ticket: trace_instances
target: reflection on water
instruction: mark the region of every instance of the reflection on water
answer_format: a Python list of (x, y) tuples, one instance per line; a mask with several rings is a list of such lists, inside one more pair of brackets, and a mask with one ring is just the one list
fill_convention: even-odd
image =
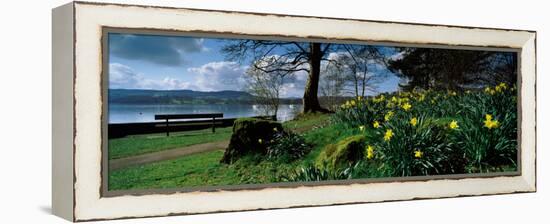
[[(257, 105), (241, 105), (237, 104), (233, 105), (228, 105), (222, 104), (218, 105), (214, 104), (208, 105), (140, 105), (118, 104), (109, 104), (109, 123), (125, 123), (148, 122), (154, 122), (154, 114), (188, 114), (211, 113), (223, 113), (225, 118), (233, 118), (259, 116), (264, 115)], [(285, 121), (290, 120), (302, 109), (302, 105), (280, 105), (276, 118), (280, 121)]]

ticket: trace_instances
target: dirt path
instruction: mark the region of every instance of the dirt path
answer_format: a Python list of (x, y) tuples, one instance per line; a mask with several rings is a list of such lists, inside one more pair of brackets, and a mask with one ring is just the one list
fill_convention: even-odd
[[(129, 166), (138, 165), (161, 161), (173, 159), (180, 157), (198, 153), (214, 151), (220, 149), (226, 149), (229, 143), (229, 140), (225, 140), (223, 141), (206, 143), (193, 145), (180, 148), (166, 150), (158, 152), (144, 154), (140, 155), (117, 159), (111, 160), (109, 162), (109, 169), (114, 170), (124, 168)], [(296, 128), (289, 128), (293, 131), (297, 133), (301, 133), (318, 128), (325, 126), (329, 122), (327, 121), (321, 122)]]
[(138, 165), (161, 161), (165, 160), (174, 159), (183, 156), (199, 153), (213, 151), (220, 149), (226, 149), (229, 143), (229, 140), (225, 140), (223, 141), (206, 143), (193, 145), (181, 148), (172, 149), (168, 150), (140, 155), (117, 159), (111, 160), (109, 162), (109, 170), (114, 170), (124, 168), (129, 166)]

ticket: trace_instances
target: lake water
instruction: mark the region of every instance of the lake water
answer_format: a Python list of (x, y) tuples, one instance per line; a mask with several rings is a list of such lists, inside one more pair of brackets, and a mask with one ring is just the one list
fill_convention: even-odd
[[(258, 116), (262, 115), (257, 106), (253, 105), (141, 105), (119, 104), (109, 104), (109, 123), (125, 123), (148, 122), (154, 122), (154, 114), (187, 114), (210, 113), (223, 113), (223, 118), (234, 118)], [(302, 105), (281, 105), (278, 110), (277, 119), (280, 121), (285, 121), (293, 119), (294, 115), (302, 109)]]

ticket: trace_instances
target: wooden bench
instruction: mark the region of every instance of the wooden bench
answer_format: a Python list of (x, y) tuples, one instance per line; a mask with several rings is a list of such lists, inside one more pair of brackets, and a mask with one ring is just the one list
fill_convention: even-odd
[(169, 130), (170, 132), (169, 126), (169, 122), (170, 120), (181, 119), (212, 119), (212, 132), (215, 133), (215, 126), (216, 118), (221, 118), (223, 117), (223, 113), (212, 113), (208, 114), (161, 114), (155, 115), (155, 120), (165, 120), (166, 134), (166, 136), (169, 136)]

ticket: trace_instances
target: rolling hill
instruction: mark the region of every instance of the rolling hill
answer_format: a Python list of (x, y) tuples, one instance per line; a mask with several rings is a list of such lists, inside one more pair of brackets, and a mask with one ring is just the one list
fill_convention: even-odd
[[(154, 90), (132, 89), (109, 89), (108, 95), (109, 97), (109, 103), (130, 104), (212, 104), (254, 104), (254, 96), (244, 91), (233, 91), (229, 90), (219, 91), (207, 91), (179, 90)], [(301, 103), (301, 99), (291, 98), (293, 99), (282, 99), (282, 103), (295, 104)]]

